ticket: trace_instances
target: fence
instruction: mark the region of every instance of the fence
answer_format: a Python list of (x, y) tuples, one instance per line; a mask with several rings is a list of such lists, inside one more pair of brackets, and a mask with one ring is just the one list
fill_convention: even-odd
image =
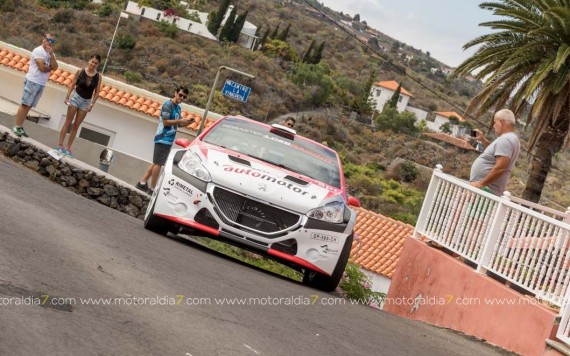
[(561, 308), (561, 323), (556, 337), (570, 345), (570, 308), (565, 307), (570, 296), (570, 210), (562, 212), (510, 196), (507, 191), (502, 198), (475, 188), (466, 182), (441, 172), (442, 165), (438, 165), (434, 171), (414, 232), (414, 238), (424, 237), (456, 253), (475, 264), (479, 273), (491, 272), (539, 298)]

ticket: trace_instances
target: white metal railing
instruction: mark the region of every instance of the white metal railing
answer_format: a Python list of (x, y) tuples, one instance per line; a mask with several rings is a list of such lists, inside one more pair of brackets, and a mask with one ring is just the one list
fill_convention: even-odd
[[(439, 244), (476, 264), (478, 272), (490, 271), (517, 286), (552, 304), (562, 307), (570, 282), (570, 224), (561, 220), (567, 219), (570, 213), (555, 212), (551, 209), (533, 203), (520, 205), (526, 201), (516, 198), (517, 202), (512, 201), (509, 194), (499, 197), (476, 188), (464, 181), (443, 173), (439, 164), (433, 174), (414, 232), (416, 238), (422, 236)], [(526, 206), (541, 209), (539, 213)], [(555, 217), (547, 216), (541, 212), (548, 213)]]
[(506, 191), (502, 198), (475, 188), (464, 181), (443, 173), (439, 164), (433, 173), (414, 232), (414, 238), (424, 237), (437, 243), (477, 264), (477, 272), (490, 271), (540, 298), (560, 307), (561, 320), (556, 336), (560, 340), (570, 345), (570, 243), (570, 207), (565, 213), (511, 196)]

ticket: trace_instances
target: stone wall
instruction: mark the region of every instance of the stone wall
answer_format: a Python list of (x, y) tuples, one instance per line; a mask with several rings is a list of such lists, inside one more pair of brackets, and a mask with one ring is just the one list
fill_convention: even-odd
[(45, 151), (11, 136), (5, 131), (0, 137), (0, 152), (15, 161), (59, 184), (71, 191), (88, 199), (96, 201), (104, 205), (142, 220), (149, 201), (149, 196), (137, 190), (121, 186), (115, 181), (103, 175), (73, 165), (63, 161), (58, 161), (50, 156)]

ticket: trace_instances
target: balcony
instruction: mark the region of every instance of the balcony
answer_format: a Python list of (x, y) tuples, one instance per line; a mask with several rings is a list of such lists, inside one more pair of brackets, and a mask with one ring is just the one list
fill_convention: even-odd
[[(388, 297), (404, 296), (416, 301), (410, 309), (391, 307), (392, 311), (401, 315), (414, 313), (419, 308), (424, 308), (420, 317), (411, 317), (447, 327), (461, 326), (457, 329), (480, 337), (513, 351), (529, 354), (540, 354), (537, 350), (545, 348), (544, 340), (555, 336), (551, 334), (556, 319), (561, 319), (555, 337), (570, 345), (570, 310), (567, 306), (570, 295), (570, 211), (562, 212), (514, 197), (506, 191), (502, 198), (475, 188), (467, 182), (443, 173), (439, 164), (432, 176), (413, 236), (404, 248), (402, 260), (391, 284), (399, 282), (399, 286), (389, 291)], [(492, 334), (498, 335), (511, 329), (522, 330), (517, 322), (530, 324), (540, 328), (535, 330), (535, 351), (530, 352), (529, 345), (521, 346), (531, 338), (529, 329), (524, 335), (513, 335), (513, 342), (505, 341), (506, 335), (500, 336), (507, 344), (501, 345), (501, 340), (492, 340)], [(417, 303), (416, 299), (435, 294), (442, 296), (444, 306), (438, 309), (427, 304)], [(453, 298), (469, 298), (478, 301), (480, 305), (447, 305)], [(492, 306), (487, 302), (499, 295), (517, 305)], [(453, 313), (454, 321), (445, 321)], [(430, 245), (446, 252), (435, 251)], [(528, 301), (527, 306), (519, 301)], [(446, 303), (446, 294), (450, 299)]]

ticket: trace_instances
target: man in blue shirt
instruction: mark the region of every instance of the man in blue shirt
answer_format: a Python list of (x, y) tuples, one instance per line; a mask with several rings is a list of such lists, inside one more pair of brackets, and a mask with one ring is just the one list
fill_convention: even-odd
[[(147, 170), (140, 181), (136, 183), (136, 188), (148, 193), (152, 194), (155, 188), (160, 171), (165, 164), (175, 139), (178, 126), (187, 126), (195, 120), (193, 119), (181, 119), (182, 114), (180, 104), (187, 98), (189, 91), (186, 87), (177, 87), (174, 97), (166, 101), (162, 107), (157, 130), (154, 139), (155, 146), (154, 147), (153, 162)], [(148, 179), (151, 179), (151, 187), (148, 186)]]

